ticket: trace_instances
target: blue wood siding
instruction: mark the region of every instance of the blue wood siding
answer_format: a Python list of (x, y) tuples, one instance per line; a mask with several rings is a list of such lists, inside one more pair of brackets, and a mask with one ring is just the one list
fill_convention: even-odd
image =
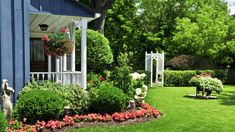
[(94, 12), (89, 9), (86, 7), (82, 5), (77, 3), (73, 0), (31, 0), (30, 12), (35, 13), (41, 13), (52, 14), (59, 15), (76, 16), (87, 17), (94, 18)]
[(0, 59), (0, 80), (5, 79), (9, 80), (9, 85), (15, 89), (15, 93), (13, 97), (14, 102), (15, 101), (17, 97), (18, 92), (21, 90), (25, 83), (29, 81), (29, 71), (30, 67), (29, 58), (29, 16), (29, 11), (30, 1), (28, 0), (1, 0), (0, 3)]

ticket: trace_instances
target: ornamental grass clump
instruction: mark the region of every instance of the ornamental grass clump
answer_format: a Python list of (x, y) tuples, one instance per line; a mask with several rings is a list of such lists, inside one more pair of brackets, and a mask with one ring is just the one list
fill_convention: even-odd
[(202, 88), (203, 90), (204, 91), (209, 90), (214, 91), (218, 93), (222, 92), (223, 88), (223, 84), (222, 84), (221, 80), (220, 80), (216, 78), (212, 78), (211, 75), (212, 74), (206, 73), (202, 73), (204, 74), (197, 75), (193, 77), (191, 77), (193, 78), (189, 81), (193, 84), (198, 88)]

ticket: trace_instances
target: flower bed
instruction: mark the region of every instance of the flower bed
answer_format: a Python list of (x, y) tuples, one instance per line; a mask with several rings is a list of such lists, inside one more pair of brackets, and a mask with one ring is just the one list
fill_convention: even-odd
[(140, 110), (138, 110), (131, 112), (115, 113), (111, 115), (106, 114), (104, 115), (96, 114), (80, 115), (76, 115), (72, 117), (70, 116), (65, 116), (63, 119), (63, 121), (53, 120), (48, 121), (47, 123), (43, 121), (37, 121), (35, 125), (30, 125), (24, 124), (20, 122), (20, 123), (17, 121), (12, 121), (9, 123), (8, 132), (16, 131), (19, 132), (29, 131), (30, 132), (35, 132), (39, 130), (47, 129), (52, 130), (59, 129), (70, 126), (74, 126), (76, 124), (74, 123), (85, 122), (98, 122), (105, 123), (114, 122), (118, 123), (130, 120), (130, 119), (145, 118), (143, 117), (150, 118), (156, 118), (160, 116), (160, 112), (149, 105), (147, 104), (143, 104)]

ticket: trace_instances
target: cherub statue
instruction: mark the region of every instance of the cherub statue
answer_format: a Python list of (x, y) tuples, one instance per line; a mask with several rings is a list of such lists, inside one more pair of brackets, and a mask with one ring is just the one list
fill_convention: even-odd
[(136, 91), (136, 96), (135, 94), (134, 98), (136, 101), (137, 105), (141, 105), (141, 104), (145, 103), (144, 100), (144, 99), (147, 95), (147, 92), (148, 88), (145, 84), (144, 86), (143, 84), (142, 89), (141, 88), (137, 88)]
[(14, 92), (14, 89), (12, 87), (8, 87), (8, 80), (4, 79), (2, 81), (2, 95), (3, 111), (4, 115), (6, 116), (8, 120), (10, 120), (12, 116), (13, 105), (12, 104), (11, 100), (11, 96)]

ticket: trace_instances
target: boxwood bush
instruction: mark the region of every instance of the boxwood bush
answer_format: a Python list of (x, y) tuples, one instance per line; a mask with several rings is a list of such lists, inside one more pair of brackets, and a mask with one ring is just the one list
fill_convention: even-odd
[(58, 119), (59, 117), (62, 113), (64, 106), (63, 101), (61, 97), (58, 93), (49, 91), (39, 90), (30, 90), (30, 91), (22, 95), (18, 100), (16, 104), (16, 111), (18, 115), (19, 120), (23, 121), (23, 118), (27, 118), (26, 122), (31, 124), (36, 122), (37, 120), (42, 121), (47, 121), (53, 119)]
[(8, 125), (7, 119), (6, 118), (0, 110), (0, 132), (5, 132)]
[(90, 104), (89, 106), (90, 112), (101, 113), (99, 114), (104, 114), (106, 113), (111, 114), (115, 112), (119, 112), (125, 110), (127, 106), (128, 98), (126, 94), (124, 94), (122, 90), (113, 86), (111, 83), (110, 83), (105, 82), (100, 85), (100, 88), (90, 90)]
[[(97, 70), (103, 67), (108, 64), (111, 64), (113, 61), (113, 56), (112, 51), (109, 45), (109, 40), (103, 35), (96, 31), (92, 30), (87, 30), (87, 61), (89, 68), (87, 69), (92, 69)], [(76, 33), (76, 47), (77, 45), (76, 52), (76, 56), (78, 64), (82, 63), (81, 62), (81, 43), (80, 45), (81, 39), (80, 35), (80, 31), (79, 29)]]
[(168, 87), (175, 86), (193, 86), (189, 82), (193, 76), (202, 74), (203, 73), (211, 73), (211, 74), (213, 78), (217, 78), (224, 82), (226, 78), (226, 75), (224, 70), (186, 70), (182, 71), (174, 70), (165, 70), (164, 73), (164, 86), (170, 86)]

